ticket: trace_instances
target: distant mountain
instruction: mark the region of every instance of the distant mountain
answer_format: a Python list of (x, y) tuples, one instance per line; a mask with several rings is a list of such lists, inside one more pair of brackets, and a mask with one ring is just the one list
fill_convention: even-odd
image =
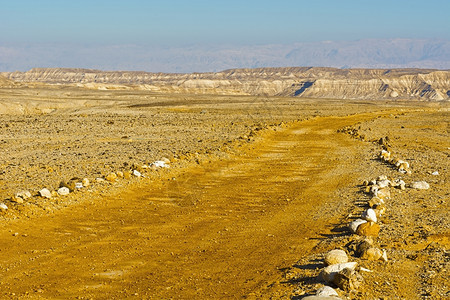
[(355, 41), (329, 41), (280, 45), (234, 46), (205, 46), (173, 47), (169, 48), (135, 45), (91, 46), (69, 45), (32, 45), (28, 46), (0, 45), (0, 71), (23, 71), (38, 67), (48, 67), (57, 68), (62, 67), (113, 70), (138, 70), (152, 72), (185, 73), (200, 72), (215, 72), (227, 69), (240, 68), (303, 66), (346, 68), (413, 68), (450, 69), (450, 40), (380, 39), (368, 39)]

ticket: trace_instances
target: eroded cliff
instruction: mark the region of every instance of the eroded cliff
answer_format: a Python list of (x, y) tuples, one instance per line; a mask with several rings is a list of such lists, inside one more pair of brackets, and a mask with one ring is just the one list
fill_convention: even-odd
[(19, 82), (40, 82), (52, 84), (72, 84), (87, 88), (98, 89), (140, 89), (158, 92), (247, 95), (288, 96), (293, 97), (355, 99), (414, 99), (440, 101), (450, 99), (450, 71), (442, 71), (422, 69), (344, 69), (304, 67), (286, 68), (235, 69), (214, 73), (193, 73), (189, 74), (112, 71), (104, 71), (84, 69), (42, 68), (36, 68), (26, 72), (5, 72), (1, 74), (7, 78)]

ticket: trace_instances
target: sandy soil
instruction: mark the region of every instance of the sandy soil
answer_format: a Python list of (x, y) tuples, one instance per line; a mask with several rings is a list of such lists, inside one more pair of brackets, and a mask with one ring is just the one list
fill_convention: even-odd
[[(1, 102), (6, 113), (0, 116), (0, 197), (9, 209), (0, 212), (2, 227), (0, 231), (0, 296), (7, 299), (206, 299), (215, 298), (300, 299), (325, 284), (318, 275), (323, 266), (323, 256), (327, 251), (337, 248), (344, 249), (352, 260), (373, 271), (363, 273), (364, 283), (355, 291), (336, 290), (343, 299), (440, 299), (449, 297), (448, 270), (449, 223), (448, 212), (449, 104), (319, 101), (305, 99), (219, 96), (168, 95), (121, 91), (89, 91), (71, 88), (53, 89), (38, 87), (33, 89), (0, 89)], [(378, 222), (382, 228), (375, 244), (387, 251), (388, 262), (359, 259), (352, 249), (352, 242), (359, 238), (345, 230), (346, 225), (361, 214), (369, 198), (361, 183), (381, 175), (394, 179), (401, 178), (408, 184), (417, 180), (426, 180), (431, 186), (429, 190), (391, 189), (392, 199), (386, 203), (387, 212)], [(8, 199), (17, 191), (27, 189), (34, 195), (43, 186), (53, 190), (72, 177), (89, 178), (93, 184), (69, 195), (46, 199), (34, 196), (19, 204)], [(118, 179), (114, 182), (96, 182), (94, 178), (107, 176), (110, 172), (140, 167), (163, 157), (171, 159), (171, 169), (142, 169), (145, 178)], [(386, 136), (392, 153), (410, 162), (412, 174), (402, 174), (378, 158), (381, 147), (377, 140)], [(342, 128), (353, 128), (352, 134), (341, 133)]]

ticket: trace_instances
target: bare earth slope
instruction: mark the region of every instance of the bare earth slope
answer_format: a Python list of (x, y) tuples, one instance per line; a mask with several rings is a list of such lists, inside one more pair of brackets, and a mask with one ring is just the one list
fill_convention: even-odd
[(56, 84), (69, 83), (96, 89), (141, 89), (160, 92), (219, 94), (227, 94), (279, 96), (291, 96), (313, 98), (351, 99), (410, 99), (433, 100), (437, 101), (450, 99), (450, 71), (445, 71), (418, 69), (346, 69), (298, 67), (290, 68), (236, 69), (213, 73), (173, 74), (138, 72), (121, 72), (113, 71), (109, 72), (84, 69), (35, 69), (25, 72), (1, 73), (10, 79), (21, 82), (40, 82)]

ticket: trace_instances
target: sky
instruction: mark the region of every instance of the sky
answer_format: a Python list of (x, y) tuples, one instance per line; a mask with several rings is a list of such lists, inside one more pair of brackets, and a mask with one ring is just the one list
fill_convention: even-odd
[(53, 45), (56, 51), (61, 51), (60, 46), (72, 45), (77, 48), (110, 45), (122, 46), (127, 45), (177, 48), (201, 45), (229, 45), (244, 46), (287, 44), (326, 41), (352, 41), (362, 39), (387, 39), (396, 38), (419, 39), (439, 39), (450, 40), (450, 23), (448, 15), (450, 11), (450, 0), (296, 0), (225, 0), (221, 1), (205, 0), (161, 0), (157, 1), (149, 0), (18, 0), (0, 0), (0, 47), (10, 47), (6, 51), (14, 51), (14, 46), (29, 47), (31, 52), (37, 45)]
[(311, 0), (307, 1), (299, 0), (226, 0), (222, 1), (202, 0), (167, 0), (161, 1), (139, 0), (71, 0), (1, 0), (0, 17), (1, 43), (65, 43), (88, 44), (147, 44), (163, 46), (218, 43), (229, 44), (268, 44), (331, 40), (350, 40), (372, 38), (439, 38), (450, 39), (450, 0)]

